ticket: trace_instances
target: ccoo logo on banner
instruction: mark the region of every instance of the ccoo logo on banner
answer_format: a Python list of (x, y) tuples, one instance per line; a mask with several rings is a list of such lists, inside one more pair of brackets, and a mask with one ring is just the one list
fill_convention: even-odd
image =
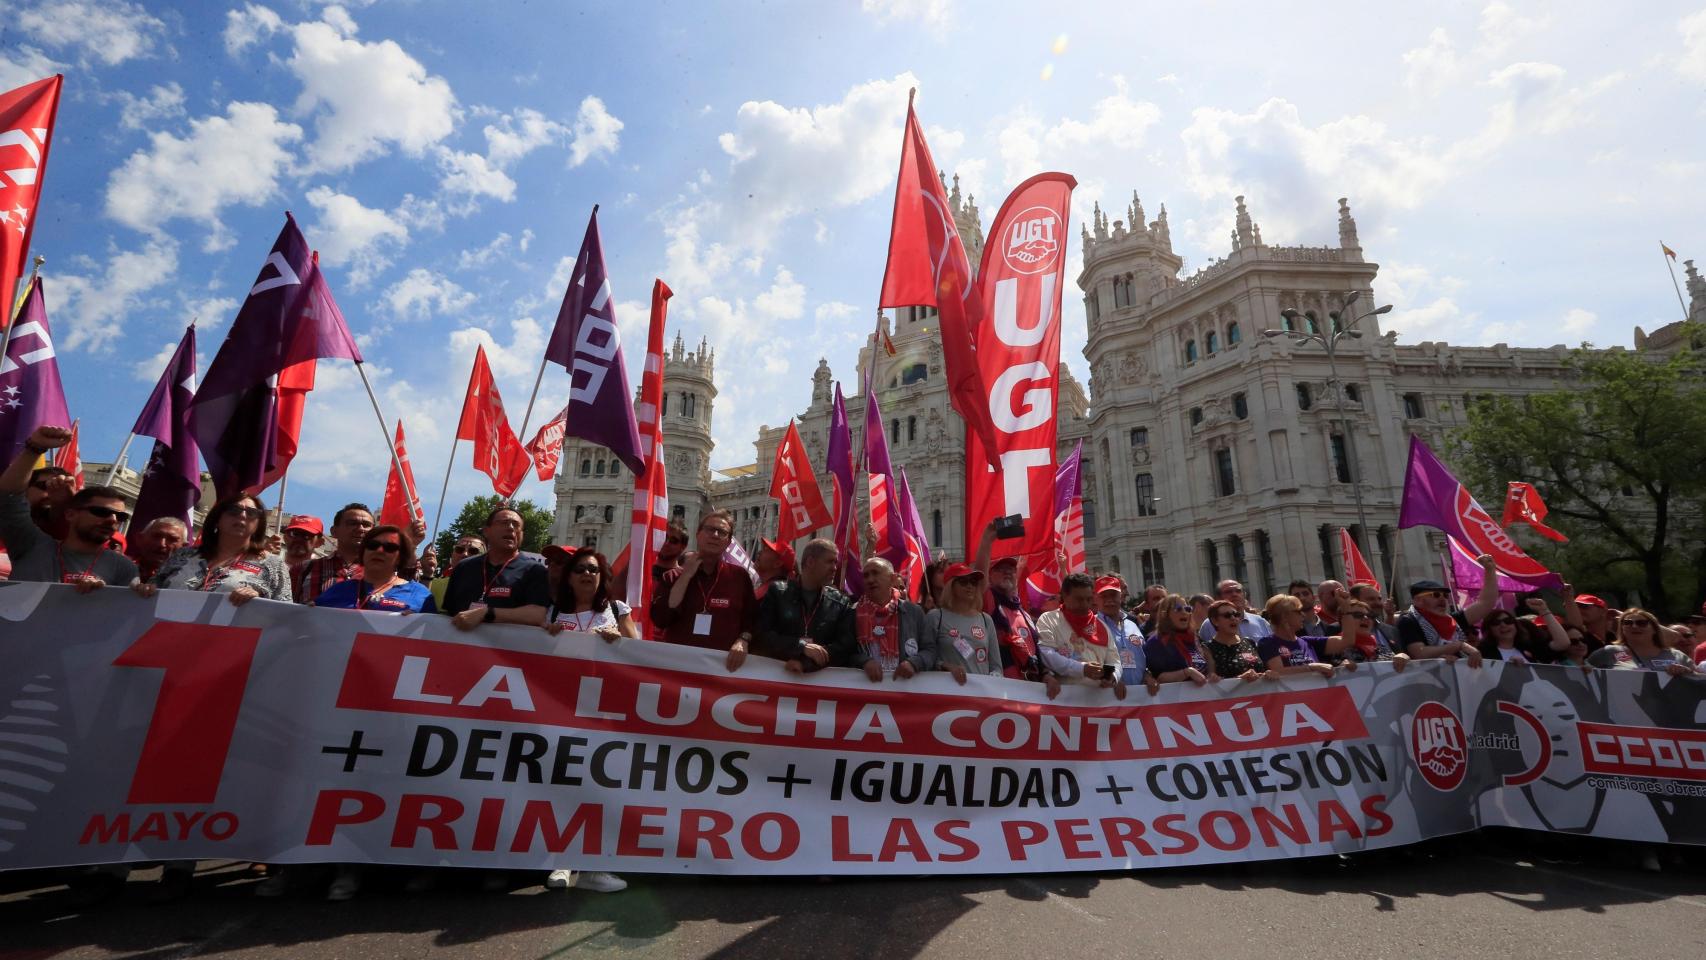
[(939, 674), (874, 684), (850, 669), (798, 677), (759, 657), (731, 676), (711, 651), (510, 626), (458, 633), (445, 618), (306, 608), (260, 600), (235, 610), (221, 596), (167, 591), (148, 601), (115, 589), (80, 598), (61, 585), (0, 586), (0, 647), (10, 714), (0, 721), (0, 853), (7, 868), (186, 858), (350, 862), (737, 874), (1005, 872), (1118, 869), (1315, 855), (1390, 846), (1494, 824), (1663, 842), (1706, 843), (1706, 732), (1701, 729), (1703, 681), (1652, 674), (1489, 664), (1480, 671), (1436, 662), (1365, 667), (1329, 681), (1313, 676), (1204, 688), (1172, 683), (1157, 695), (1072, 687), (1050, 702), (1039, 685), (977, 676), (961, 687)]

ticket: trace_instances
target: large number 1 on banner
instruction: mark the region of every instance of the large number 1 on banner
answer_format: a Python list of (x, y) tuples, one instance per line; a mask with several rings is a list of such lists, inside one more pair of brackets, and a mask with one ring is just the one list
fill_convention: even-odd
[(261, 631), (258, 627), (221, 626), (176, 622), (157, 622), (115, 659), (114, 666), (158, 668), (165, 671), (147, 733), (130, 786), (128, 804), (212, 803), (216, 796)]

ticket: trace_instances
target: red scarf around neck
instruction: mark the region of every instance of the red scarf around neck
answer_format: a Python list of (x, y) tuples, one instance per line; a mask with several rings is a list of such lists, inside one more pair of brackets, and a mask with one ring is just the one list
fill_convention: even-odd
[(1091, 644), (1104, 647), (1108, 645), (1108, 637), (1094, 613), (1074, 614), (1061, 607), (1060, 612), (1067, 623), (1079, 637)]

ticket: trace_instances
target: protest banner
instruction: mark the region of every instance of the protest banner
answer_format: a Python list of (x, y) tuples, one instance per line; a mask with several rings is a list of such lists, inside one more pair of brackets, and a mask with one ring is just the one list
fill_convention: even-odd
[(148, 601), (114, 588), (84, 597), (59, 584), (0, 586), (0, 658), (10, 711), (0, 722), (0, 867), (12, 868), (188, 858), (363, 863), (727, 874), (1001, 873), (1123, 869), (1356, 852), (1499, 824), (1656, 841), (1706, 843), (1706, 735), (1696, 721), (1706, 683), (1645, 673), (1417, 662), (1401, 673), (1377, 663), (1329, 680), (1312, 675), (1251, 683), (1167, 684), (1158, 695), (1071, 687), (1049, 702), (1041, 685), (975, 676), (959, 687), (943, 672), (878, 684), (849, 669), (798, 677), (759, 657), (733, 675), (711, 651), (506, 625), (457, 632), (445, 618), (310, 608), (259, 600), (234, 608), (223, 595), (164, 590)]

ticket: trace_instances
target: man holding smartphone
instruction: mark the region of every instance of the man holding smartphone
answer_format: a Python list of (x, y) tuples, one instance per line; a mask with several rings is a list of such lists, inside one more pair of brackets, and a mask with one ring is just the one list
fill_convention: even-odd
[(1004, 557), (990, 564), (995, 539), (1013, 539), (1023, 535), (1022, 519), (1015, 516), (994, 518), (982, 535), (976, 556), (975, 570), (986, 575), (988, 586), (984, 608), (994, 622), (1000, 649), (1003, 675), (1013, 679), (1041, 680), (1047, 672), (1037, 652), (1037, 624), (1022, 602), (1019, 593), (1019, 562), (1016, 556)]
[(1107, 626), (1092, 608), (1094, 580), (1086, 573), (1073, 573), (1064, 578), (1061, 591), (1061, 607), (1041, 614), (1037, 622), (1039, 652), (1046, 666), (1064, 682), (1113, 689), (1116, 698), (1123, 699), (1125, 694), (1120, 657)]

